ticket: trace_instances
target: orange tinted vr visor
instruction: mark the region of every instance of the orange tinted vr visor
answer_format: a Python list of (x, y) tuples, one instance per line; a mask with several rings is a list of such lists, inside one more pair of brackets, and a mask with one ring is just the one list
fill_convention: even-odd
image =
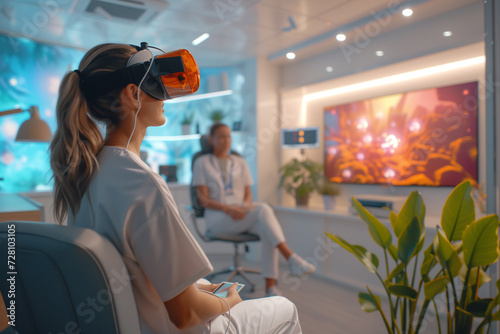
[(125, 68), (120, 70), (92, 77), (84, 80), (84, 92), (87, 98), (96, 98), (117, 89), (122, 88), (131, 83), (138, 85), (140, 84), (140, 89), (152, 97), (159, 100), (167, 100), (191, 94), (198, 90), (200, 81), (199, 69), (195, 60), (189, 51), (182, 49), (153, 56), (148, 47), (147, 43), (142, 42), (140, 47), (132, 45), (139, 51), (131, 56)]

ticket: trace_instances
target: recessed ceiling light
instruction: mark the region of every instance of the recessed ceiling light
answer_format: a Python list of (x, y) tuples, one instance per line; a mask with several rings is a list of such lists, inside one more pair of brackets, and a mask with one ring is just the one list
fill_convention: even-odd
[(341, 42), (346, 40), (346, 35), (341, 33), (342, 34), (337, 34), (336, 37), (337, 40)]
[(330, 66), (328, 66), (324, 69), (328, 72), (332, 72), (333, 70), (334, 69)]
[(375, 52), (376, 56), (379, 56), (380, 57), (384, 55), (384, 52), (380, 50), (379, 50)]
[(407, 8), (403, 10), (402, 13), (403, 16), (408, 17), (412, 15), (413, 14), (413, 10), (409, 8)]
[(287, 58), (291, 60), (294, 59), (295, 59), (296, 56), (295, 53), (291, 52), (288, 52), (286, 55)]
[(444, 31), (443, 34), (444, 37), (448, 37), (452, 36), (452, 32), (450, 31)]
[(198, 45), (210, 37), (211, 36), (207, 33), (205, 33), (201, 35), (192, 41), (192, 45)]

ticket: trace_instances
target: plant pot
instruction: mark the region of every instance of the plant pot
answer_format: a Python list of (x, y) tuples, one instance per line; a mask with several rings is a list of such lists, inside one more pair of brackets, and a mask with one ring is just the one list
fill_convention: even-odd
[(334, 210), (335, 209), (336, 197), (337, 196), (323, 195), (324, 209), (328, 211)]
[(182, 123), (181, 128), (182, 135), (187, 135), (191, 134), (191, 124), (183, 124)]
[(296, 201), (296, 206), (308, 206), (309, 196), (309, 194), (306, 195), (298, 197), (300, 196), (297, 196), (295, 197)]

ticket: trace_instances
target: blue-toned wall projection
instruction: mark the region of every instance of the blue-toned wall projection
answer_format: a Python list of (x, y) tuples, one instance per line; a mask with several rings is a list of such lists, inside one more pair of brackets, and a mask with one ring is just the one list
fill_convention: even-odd
[[(56, 127), (55, 108), (59, 84), (64, 73), (76, 66), (83, 54), (82, 52), (67, 48), (57, 47), (41, 44), (25, 39), (17, 39), (0, 35), (0, 110), (4, 110), (19, 107), (23, 109), (35, 105), (39, 107), (40, 117), (47, 122), (53, 133)], [(19, 114), (0, 117), (0, 179), (0, 188), (1, 192), (42, 191), (51, 189), (51, 175), (47, 153), (48, 143), (22, 143), (14, 141), (19, 126), (30, 116), (28, 112)]]
[[(147, 163), (157, 172), (160, 165), (176, 165), (178, 170), (178, 182), (189, 183), (191, 178), (191, 156), (200, 149), (198, 135), (206, 133), (212, 122), (210, 115), (213, 110), (221, 110), (224, 114), (223, 122), (231, 126), (236, 122), (242, 120), (243, 95), (241, 89), (245, 81), (239, 66), (229, 68), (216, 68), (200, 69), (201, 79), (199, 93), (204, 93), (227, 89), (231, 89), (233, 93), (225, 96), (175, 103), (165, 103), (164, 109), (167, 120), (165, 125), (155, 128), (149, 128), (141, 150), (148, 152)], [(56, 129), (55, 108), (59, 83), (65, 73), (76, 68), (84, 52), (67, 48), (42, 44), (26, 39), (13, 38), (0, 35), (0, 111), (18, 107), (27, 108), (32, 105), (39, 106), (40, 117), (48, 123), (53, 133)], [(28, 143), (14, 142), (19, 127), (29, 116), (28, 112), (19, 114), (0, 117), (0, 192), (50, 191), (52, 187), (48, 150), (48, 143)], [(192, 115), (192, 123), (189, 130), (191, 135), (182, 135), (181, 124), (186, 115)], [(236, 133), (233, 137), (233, 149), (241, 150), (241, 134)]]

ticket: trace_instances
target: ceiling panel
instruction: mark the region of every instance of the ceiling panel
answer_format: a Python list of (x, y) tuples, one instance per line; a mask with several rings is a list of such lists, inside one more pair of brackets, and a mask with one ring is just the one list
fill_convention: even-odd
[(310, 16), (315, 16), (319, 15), (336, 7), (343, 3), (351, 0), (327, 0), (329, 1), (321, 0), (262, 0), (261, 3), (280, 9), (288, 10), (289, 11), (299, 13)]
[(198, 15), (209, 16), (217, 19), (221, 21), (230, 20), (235, 16), (237, 16), (244, 12), (246, 8), (251, 7), (259, 1), (257, 0), (216, 0), (212, 1), (194, 0), (171, 0), (169, 9), (176, 11), (183, 11), (187, 13), (192, 13)]
[(50, 17), (38, 7), (30, 4), (18, 4), (13, 11), (12, 16), (8, 17), (0, 8), (0, 30), (14, 33), (14, 35), (21, 35), (25, 37), (39, 40), (41, 39), (49, 41), (53, 41), (57, 40), (63, 36), (67, 23), (70, 19), (70, 15), (62, 11), (52, 14)]
[(291, 28), (291, 24), (288, 17), (292, 17), (295, 24), (300, 24), (307, 21), (309, 17), (305, 15), (288, 10), (274, 7), (261, 3), (256, 4), (256, 5), (249, 7), (239, 16), (235, 17), (234, 21), (245, 23), (251, 25), (255, 25), (280, 31), (283, 29)]
[(151, 23), (152, 26), (163, 28), (173, 28), (196, 32), (206, 32), (221, 24), (221, 20), (213, 16), (202, 14), (196, 14), (192, 12), (182, 11), (176, 11), (170, 8), (169, 9), (159, 14)]
[(393, 5), (398, 2), (389, 1), (385, 0), (373, 0), (369, 1), (364, 1), (361, 7), (359, 1), (347, 1), (332, 9), (323, 13), (318, 16), (319, 17), (332, 22), (335, 27), (349, 23), (371, 15), (371, 13), (380, 11), (388, 8), (388, 6)]
[(312, 19), (298, 25), (296, 29), (290, 31), (284, 32), (280, 32), (277, 34), (266, 40), (262, 41), (263, 44), (274, 45), (274, 48), (283, 49), (288, 48), (303, 41), (321, 34), (331, 30), (331, 26), (329, 25), (327, 21), (315, 19)]
[[(323, 38), (352, 22), (364, 18), (369, 18), (372, 12), (379, 11), (396, 2), (382, 0), (172, 0), (168, 3), (164, 0), (119, 0), (144, 2), (148, 8), (162, 8), (152, 20), (134, 22), (83, 13), (87, 0), (0, 0), (0, 30), (9, 35), (24, 36), (42, 42), (87, 49), (99, 43), (108, 42), (138, 43), (144, 41), (168, 50), (179, 48), (187, 48), (196, 52), (200, 65), (220, 63), (221, 59), (238, 63), (252, 56), (267, 56), (283, 52), (292, 47), (296, 48), (297, 57), (310, 56), (341, 45), (331, 37)], [(441, 15), (471, 3), (482, 4), (481, 0), (426, 0), (414, 7), (414, 15), (409, 19), (396, 14), (377, 34), (383, 34), (437, 15)], [(206, 32), (210, 33), (211, 37), (198, 46), (192, 46), (190, 41)], [(354, 35), (366, 27), (362, 26), (346, 33), (352, 41)], [(309, 43), (308, 47), (300, 46)], [(291, 24), (290, 17), (295, 25)]]
[(251, 41), (254, 43), (266, 40), (274, 36), (278, 33), (276, 30), (267, 27), (263, 27), (256, 25), (251, 25), (240, 22), (228, 22), (228, 23), (220, 25), (211, 31), (211, 35), (222, 37), (231, 38), (237, 41), (241, 39)]
[(30, 0), (2, 0), (2, 5), (6, 5), (6, 7), (12, 6), (16, 8), (19, 6), (20, 7), (27, 5), (33, 6), (46, 13), (51, 13), (57, 11), (70, 11), (74, 7), (78, 0), (56, 0), (52, 1)]

